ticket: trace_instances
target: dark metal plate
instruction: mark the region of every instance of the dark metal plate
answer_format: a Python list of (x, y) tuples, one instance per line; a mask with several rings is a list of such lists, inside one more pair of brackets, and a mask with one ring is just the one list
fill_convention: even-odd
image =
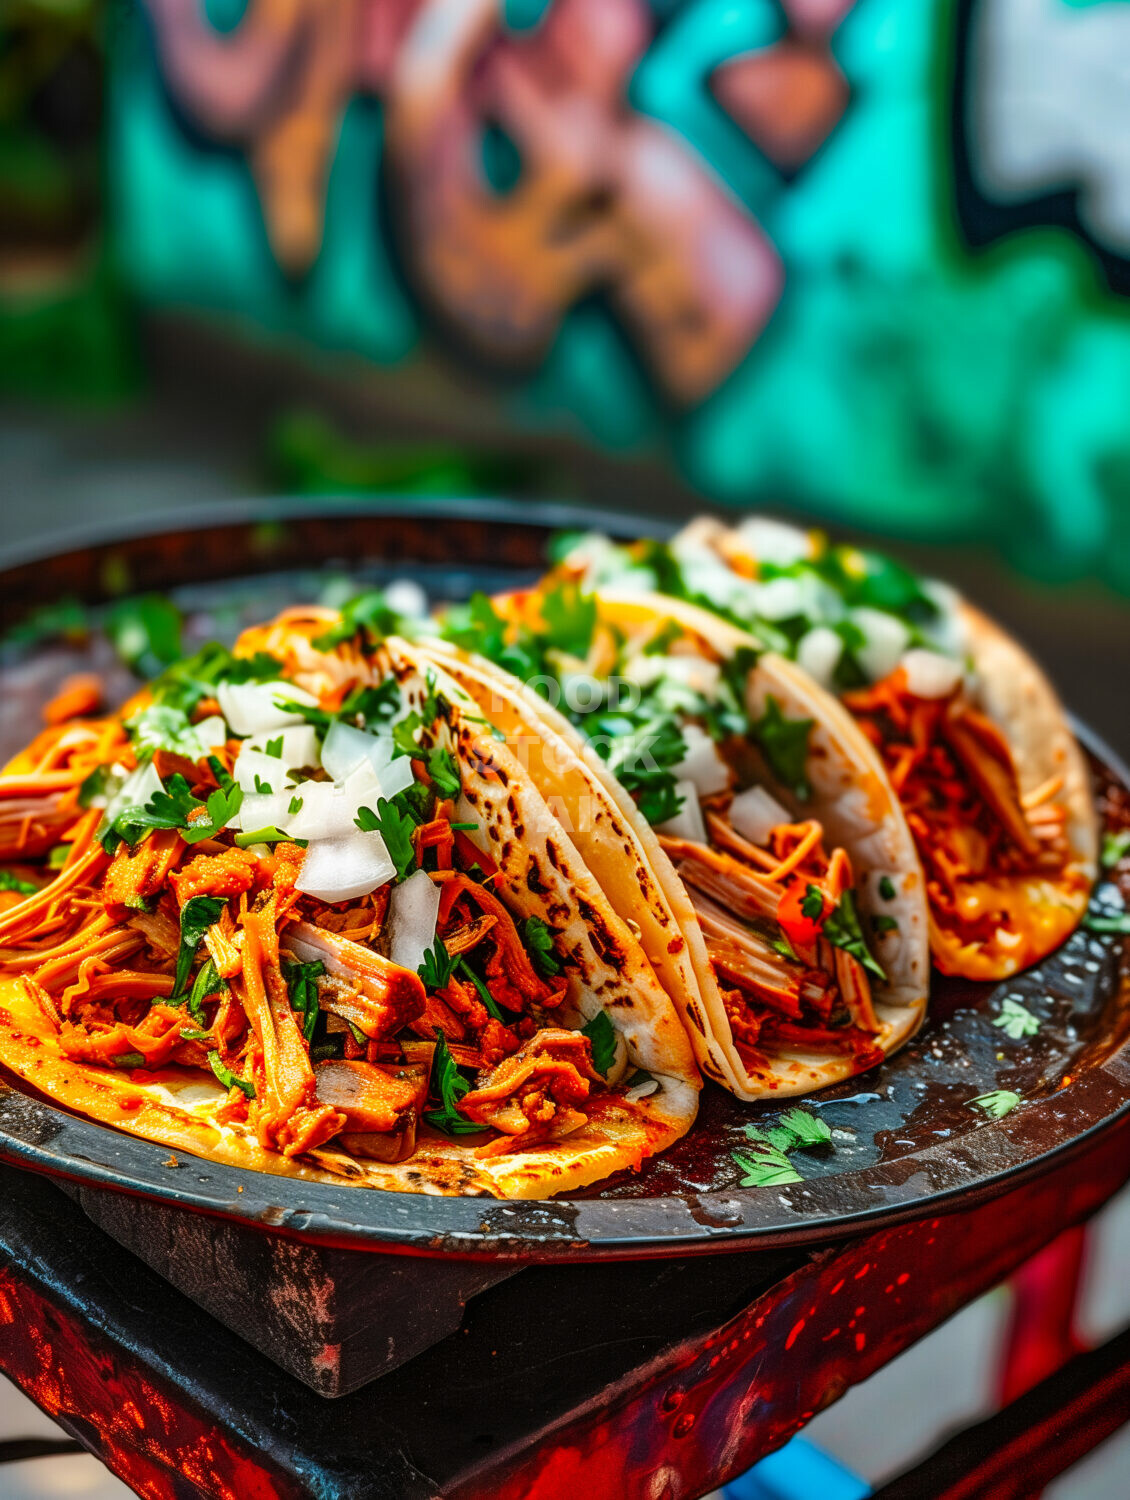
[[(1124, 939), (1080, 931), (1050, 960), (1006, 985), (979, 985), (935, 977), (929, 1020), (918, 1038), (880, 1069), (805, 1101), (833, 1126), (834, 1147), (800, 1157), (803, 1184), (743, 1190), (730, 1154), (748, 1122), (773, 1123), (778, 1106), (743, 1106), (709, 1085), (693, 1132), (658, 1160), (569, 1199), (526, 1204), (381, 1193), (249, 1173), (183, 1156), (173, 1168), (166, 1149), (68, 1114), (0, 1080), (0, 1157), (20, 1165), (317, 1240), (375, 1250), (524, 1259), (657, 1256), (815, 1242), (960, 1206), (1001, 1192), (1092, 1139), (1130, 1106), (1130, 952)], [(438, 599), (525, 581), (537, 574), (548, 534), (563, 526), (592, 524), (590, 516), (569, 510), (471, 501), (406, 508), (264, 503), (219, 511), (199, 528), (92, 540), (41, 556), (12, 557), (0, 571), (0, 609), (9, 624), (64, 594), (98, 605), (124, 589), (169, 589), (188, 613), (190, 639), (227, 634), (289, 601), (318, 597), (330, 578), (414, 576)], [(83, 640), (0, 647), (0, 754), (9, 755), (31, 734), (42, 703), (67, 673), (95, 665), (125, 694), (130, 682), (96, 630)], [(1100, 804), (1109, 830), (1130, 826), (1130, 777), (1109, 752), (1088, 739)], [(1041, 1022), (1039, 1034), (1014, 1041), (992, 1023), (1008, 995), (1017, 996)], [(1013, 1089), (1024, 1101), (1002, 1120), (988, 1118), (969, 1101), (994, 1089)], [(640, 528), (638, 519), (601, 516), (601, 526), (626, 535)], [(1122, 895), (1108, 884), (1100, 896), (1120, 906)]]

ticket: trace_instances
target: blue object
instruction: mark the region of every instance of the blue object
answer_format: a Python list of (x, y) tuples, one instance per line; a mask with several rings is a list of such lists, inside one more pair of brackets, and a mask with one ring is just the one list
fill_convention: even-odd
[(743, 1475), (723, 1488), (724, 1500), (861, 1500), (873, 1492), (866, 1481), (799, 1436), (761, 1461)]

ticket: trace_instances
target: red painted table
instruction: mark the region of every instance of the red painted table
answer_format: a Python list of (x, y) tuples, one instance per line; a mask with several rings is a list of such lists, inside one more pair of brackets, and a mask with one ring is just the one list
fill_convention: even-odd
[(337, 1402), (319, 1398), (212, 1320), (94, 1226), (47, 1180), (0, 1168), (0, 1368), (142, 1496), (244, 1500), (415, 1500), (442, 1494), (456, 1500), (667, 1500), (697, 1496), (736, 1475), (964, 1304), (1008, 1276), (1060, 1232), (1096, 1211), (1130, 1176), (1130, 1119), (1039, 1178), (979, 1207), (809, 1252), (725, 1255), (660, 1261), (531, 1267), (471, 1301), (461, 1330), (394, 1372)]

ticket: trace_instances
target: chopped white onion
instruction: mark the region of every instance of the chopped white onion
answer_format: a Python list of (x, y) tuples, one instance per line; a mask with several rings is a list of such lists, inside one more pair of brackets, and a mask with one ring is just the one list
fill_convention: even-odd
[(799, 578), (780, 576), (759, 585), (757, 600), (758, 614), (766, 620), (777, 621), (789, 619), (806, 613), (806, 593)]
[(158, 792), (164, 791), (164, 786), (151, 760), (147, 760), (127, 777), (117, 792), (109, 801), (105, 809), (106, 824), (112, 823), (118, 814), (126, 808), (142, 807)]
[(800, 639), (797, 649), (797, 663), (822, 686), (826, 688), (831, 686), (835, 669), (839, 662), (843, 649), (843, 639), (833, 630), (826, 626), (818, 626), (808, 632)]
[(412, 619), (425, 619), (429, 613), (427, 595), (419, 583), (410, 578), (399, 578), (392, 581), (384, 591), (385, 602), (389, 609), (402, 616)]
[(287, 824), (291, 818), (289, 807), (294, 794), (288, 791), (275, 793), (245, 793), (236, 820), (230, 826), (238, 826), (243, 832), (253, 832), (263, 828), (274, 827), (287, 832)]
[(323, 767), (335, 781), (343, 781), (367, 761), (377, 771), (392, 758), (393, 742), (389, 736), (376, 736), (336, 719), (331, 725), (325, 739), (321, 754)]
[(419, 870), (392, 890), (389, 906), (389, 956), (392, 962), (413, 972), (417, 971), (434, 943), (440, 898), (440, 888), (425, 871)]
[(698, 725), (691, 723), (682, 726), (682, 734), (686, 749), (683, 759), (673, 768), (676, 778), (692, 782), (699, 795), (705, 797), (726, 790), (730, 783), (730, 772), (715, 743)]
[(233, 774), (235, 780), (245, 793), (267, 790), (274, 792), (282, 792), (287, 784), (287, 769), (283, 760), (255, 749), (248, 749), (245, 744), (240, 751), (234, 763)]
[(223, 716), (236, 735), (256, 735), (303, 722), (301, 715), (284, 711), (276, 707), (276, 699), (285, 699), (316, 708), (318, 701), (312, 694), (290, 682), (274, 681), (265, 683), (220, 683), (215, 692)]
[(379, 833), (355, 830), (342, 838), (328, 838), (309, 844), (295, 886), (297, 890), (332, 904), (359, 898), (382, 886), (395, 876), (396, 868)]
[(313, 726), (304, 723), (287, 727), (272, 734), (268, 732), (254, 736), (245, 741), (243, 748), (266, 752), (266, 747), (269, 742), (281, 739), (281, 760), (286, 769), (316, 767), (320, 764), (317, 734)]
[(705, 827), (695, 783), (689, 780), (676, 780), (675, 793), (684, 799), (682, 807), (674, 817), (656, 826), (656, 831), (667, 836), (705, 844), (707, 840)]
[(964, 676), (961, 662), (926, 649), (916, 648), (905, 652), (900, 661), (906, 675), (907, 689), (914, 696), (925, 699), (935, 699), (949, 696), (958, 686)]
[(292, 837), (315, 841), (346, 837), (356, 830), (356, 821), (361, 807), (366, 805), (375, 811), (377, 802), (383, 794), (380, 782), (368, 763), (364, 763), (343, 783), (304, 781), (295, 788), (295, 794), (302, 798), (302, 807), (294, 816), (287, 829)]
[(200, 758), (213, 752), (225, 743), (228, 737), (227, 725), (220, 715), (211, 715), (191, 727), (191, 731), (200, 747)]
[(905, 624), (890, 613), (863, 606), (852, 611), (851, 618), (863, 635), (863, 644), (855, 652), (860, 665), (869, 680), (878, 681), (894, 670), (909, 642), (910, 633)]
[(736, 528), (737, 534), (758, 563), (766, 562), (785, 567), (812, 555), (812, 543), (808, 534), (797, 527), (765, 517), (755, 516), (745, 520)]
[(411, 759), (407, 756), (398, 756), (379, 769), (378, 776), (381, 796), (390, 799), (412, 786), (415, 780)]
[(625, 1091), (624, 1098), (626, 1102), (635, 1102), (656, 1092), (659, 1088), (659, 1083), (657, 1079), (651, 1078)]
[(755, 785), (738, 794), (732, 801), (730, 809), (730, 821), (735, 830), (744, 838), (759, 846), (766, 846), (774, 829), (792, 821), (790, 815), (765, 788)]

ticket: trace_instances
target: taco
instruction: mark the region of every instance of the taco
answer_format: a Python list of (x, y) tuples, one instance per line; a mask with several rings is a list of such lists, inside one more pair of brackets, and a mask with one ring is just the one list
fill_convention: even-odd
[(530, 778), (558, 812), (612, 906), (633, 928), (684, 1019), (703, 1072), (744, 1099), (808, 1092), (870, 1068), (911, 1036), (923, 1020), (929, 967), (922, 877), (908, 830), (872, 747), (840, 706), (785, 659), (760, 651), (752, 637), (696, 608), (657, 597), (583, 593), (569, 584), (490, 600), (481, 595), (445, 616), (443, 643), (420, 647), (446, 668), (515, 744), (524, 745)]
[(906, 814), (926, 875), (933, 959), (942, 972), (980, 980), (999, 980), (1035, 963), (1061, 944), (1082, 920), (1097, 872), (1097, 822), (1086, 763), (1050, 681), (1018, 643), (946, 585), (918, 576), (879, 553), (829, 544), (824, 536), (755, 516), (732, 530), (706, 517), (691, 523), (668, 544), (645, 542), (624, 549), (600, 537), (582, 538), (567, 549), (560, 575), (630, 589), (655, 588), (701, 605), (753, 631), (837, 694), (880, 755)]
[(217, 646), (175, 667), (114, 719), (60, 725), (0, 776), (0, 796), (51, 795), (62, 865), (18, 886), (0, 917), (0, 1063), (57, 1103), (171, 1148), (256, 1170), (376, 1188), (536, 1199), (585, 1185), (641, 1162), (686, 1132), (695, 1116), (699, 1080), (684, 1029), (630, 929), (610, 907), (572, 842), (494, 728), (458, 684), (393, 637), (373, 651), (320, 651), (318, 680), (251, 646), (235, 657)]

